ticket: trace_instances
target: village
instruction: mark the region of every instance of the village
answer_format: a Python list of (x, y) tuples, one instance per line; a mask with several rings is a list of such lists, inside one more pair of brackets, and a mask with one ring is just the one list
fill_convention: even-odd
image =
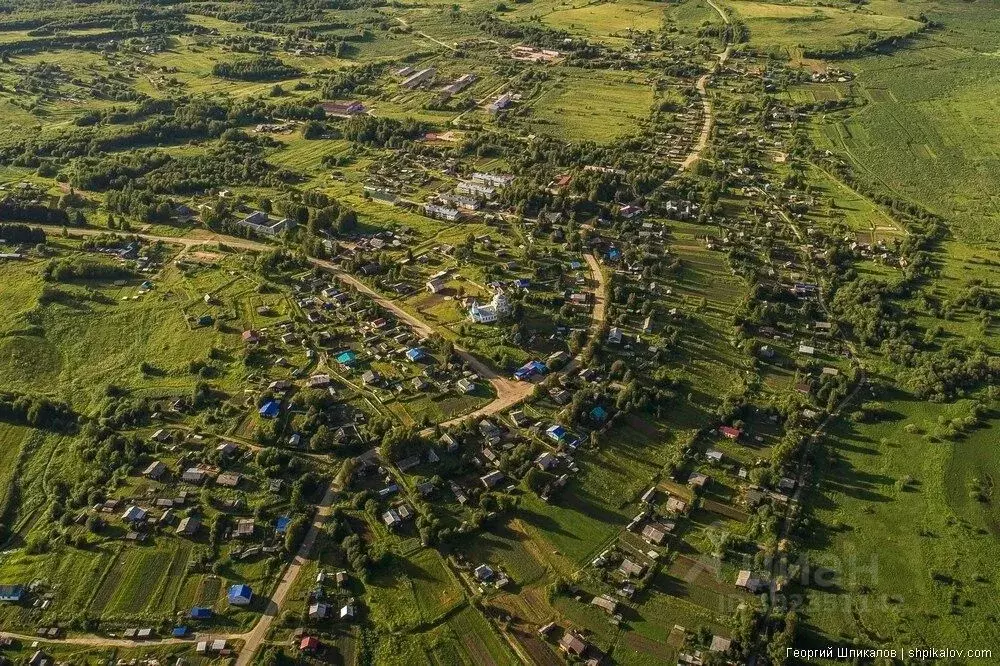
[[(899, 329), (908, 344), (878, 352), (916, 359), (917, 325), (864, 319), (904, 291), (870, 284), (919, 281), (930, 260), (908, 207), (863, 190), (843, 156), (812, 146), (811, 122), (843, 108), (858, 75), (848, 66), (792, 62), (746, 45), (746, 22), (729, 4), (683, 2), (605, 25), (607, 7), (416, 7), (363, 3), (351, 8), (167, 5), (126, 37), (53, 28), (51, 36), (8, 31), (0, 95), (33, 95), (46, 129), (31, 143), (0, 143), (0, 279), (10, 286), (10, 317), (0, 317), (0, 367), (11, 385), (0, 394), (0, 441), (10, 443), (11, 495), (0, 495), (0, 660), (49, 666), (94, 658), (121, 666), (278, 663), (685, 664), (781, 663), (769, 646), (793, 644), (801, 597), (813, 584), (797, 564), (809, 539), (812, 479), (839, 464), (822, 450), (830, 430), (878, 421), (874, 356), (878, 335)], [(985, 281), (960, 305), (920, 296), (964, 327), (990, 327), (969, 313)], [(925, 332), (925, 346), (953, 334)], [(920, 487), (909, 475), (898, 492)]]

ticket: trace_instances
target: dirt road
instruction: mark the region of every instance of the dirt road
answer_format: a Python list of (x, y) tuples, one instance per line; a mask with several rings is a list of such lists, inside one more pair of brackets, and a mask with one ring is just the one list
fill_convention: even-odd
[(272, 595), (263, 614), (251, 631), (244, 636), (245, 643), (238, 656), (235, 666), (248, 666), (265, 638), (268, 631), (281, 609), (288, 594), (292, 588), (310, 556), (317, 537), (332, 512), (332, 505), (336, 493), (336, 489), (332, 483), (318, 506), (312, 523), (297, 553), (286, 569), (278, 585)]
[[(331, 514), (336, 489), (331, 485), (316, 511), (313, 522), (292, 562), (287, 566), (260, 619), (250, 631), (238, 634), (195, 634), (183, 639), (166, 638), (148, 641), (141, 641), (95, 636), (78, 636), (58, 640), (64, 644), (97, 647), (130, 648), (153, 644), (188, 644), (203, 640), (241, 640), (245, 642), (235, 666), (248, 666), (261, 645), (308, 559), (321, 529)], [(531, 394), (534, 384), (521, 382), (501, 376), (465, 349), (456, 348), (456, 352), (474, 371), (493, 385), (497, 393), (497, 398), (479, 410), (443, 424), (448, 425), (467, 419), (499, 413), (521, 402)], [(433, 334), (433, 328), (357, 279), (324, 260), (310, 258), (311, 263), (331, 272), (339, 280), (372, 298), (422, 335)], [(264, 243), (214, 234), (196, 238), (178, 238), (137, 233), (131, 234), (150, 242), (161, 242), (183, 246), (186, 251), (194, 247), (213, 244), (253, 251), (265, 251), (274, 247)], [(588, 253), (585, 257), (594, 283), (594, 305), (590, 330), (592, 336), (598, 334), (606, 318), (606, 280), (596, 257)], [(77, 236), (94, 236), (109, 233), (103, 229), (72, 229), (69, 234)], [(7, 636), (28, 642), (36, 640), (34, 636), (4, 632), (0, 636)], [(566, 373), (578, 366), (581, 359), (577, 355), (561, 372)]]
[[(699, 160), (703, 151), (708, 145), (714, 118), (714, 113), (711, 102), (708, 96), (707, 86), (713, 75), (728, 59), (731, 53), (732, 45), (727, 45), (724, 51), (717, 55), (718, 59), (710, 71), (697, 80), (696, 87), (702, 100), (704, 112), (704, 124), (697, 143), (681, 164), (681, 170), (687, 170)], [(731, 21), (722, 9), (711, 0), (707, 0), (727, 25)]]

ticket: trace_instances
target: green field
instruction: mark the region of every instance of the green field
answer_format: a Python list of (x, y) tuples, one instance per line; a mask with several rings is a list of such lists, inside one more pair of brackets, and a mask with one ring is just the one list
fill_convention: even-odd
[[(988, 555), (997, 537), (997, 519), (991, 487), (998, 470), (992, 445), (997, 435), (995, 424), (975, 429), (955, 438), (941, 439), (942, 421), (968, 415), (967, 404), (929, 407), (902, 395), (885, 404), (894, 416), (890, 421), (872, 425), (842, 422), (833, 431), (821, 466), (820, 487), (812, 502), (815, 534), (807, 539), (809, 562), (832, 571), (829, 583), (819, 572), (806, 593), (809, 604), (806, 614), (814, 642), (850, 636), (895, 636), (918, 643), (931, 637), (940, 642), (970, 640), (988, 643), (995, 634), (991, 617), (997, 612), (991, 596), (982, 592), (997, 575), (996, 562)], [(972, 497), (977, 488), (984, 488), (983, 500)]]
[(653, 99), (653, 90), (639, 78), (628, 74), (583, 72), (569, 70), (548, 88), (532, 104), (530, 126), (535, 131), (565, 139), (606, 143), (627, 136), (636, 130), (640, 121), (648, 115)]

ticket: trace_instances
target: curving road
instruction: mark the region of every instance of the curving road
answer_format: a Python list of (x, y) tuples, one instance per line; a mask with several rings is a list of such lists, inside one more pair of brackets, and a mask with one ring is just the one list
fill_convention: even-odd
[[(194, 634), (183, 639), (167, 638), (142, 641), (87, 635), (58, 639), (57, 643), (89, 647), (132, 648), (153, 644), (191, 644), (204, 640), (239, 640), (245, 642), (236, 661), (236, 666), (248, 666), (262, 644), (309, 557), (320, 532), (330, 515), (337, 489), (332, 483), (317, 508), (313, 521), (296, 555), (285, 569), (258, 622), (248, 632), (227, 634)], [(456, 347), (455, 352), (476, 372), (494, 386), (498, 397), (479, 410), (441, 424), (450, 425), (471, 418), (496, 414), (525, 400), (532, 392), (534, 385), (500, 376), (490, 367), (466, 350)], [(338, 279), (370, 297), (423, 335), (430, 335), (435, 331), (432, 327), (359, 280), (325, 260), (310, 258), (312, 264), (328, 270)], [(265, 251), (275, 247), (260, 242), (215, 234), (206, 234), (200, 238), (159, 236), (142, 233), (128, 233), (150, 242), (160, 242), (183, 246), (186, 251), (194, 247), (212, 244), (253, 251)], [(586, 253), (585, 258), (595, 284), (594, 303), (590, 328), (591, 337), (598, 334), (606, 318), (606, 280), (596, 256)], [(107, 230), (82, 228), (70, 230), (70, 235), (91, 236), (107, 234)], [(29, 643), (39, 639), (35, 636), (1, 631), (0, 637), (9, 637)], [(560, 372), (568, 373), (580, 364), (579, 355), (571, 360)]]
[[(698, 161), (702, 153), (708, 145), (711, 131), (714, 120), (714, 112), (707, 91), (707, 86), (715, 72), (727, 61), (731, 53), (732, 45), (727, 45), (724, 51), (717, 56), (718, 60), (712, 67), (710, 71), (699, 78), (695, 84), (702, 101), (704, 112), (704, 124), (697, 143), (681, 164), (681, 170), (687, 170)], [(728, 16), (713, 0), (706, 0), (720, 16), (726, 25), (730, 23)]]

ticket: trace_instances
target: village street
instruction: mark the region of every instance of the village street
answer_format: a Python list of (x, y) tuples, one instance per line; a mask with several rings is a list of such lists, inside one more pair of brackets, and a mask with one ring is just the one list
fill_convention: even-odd
[[(297, 553), (284, 570), (280, 580), (267, 602), (264, 612), (252, 629), (243, 633), (221, 634), (193, 634), (185, 639), (167, 638), (140, 641), (91, 635), (79, 635), (60, 639), (61, 643), (90, 647), (105, 647), (132, 648), (152, 644), (187, 644), (218, 639), (243, 642), (235, 666), (248, 666), (266, 638), (268, 632), (311, 554), (320, 532), (332, 512), (332, 505), (338, 488), (332, 482), (318, 506), (309, 529)], [(474, 371), (493, 385), (497, 394), (496, 399), (480, 409), (442, 424), (446, 426), (465, 420), (499, 413), (525, 400), (532, 392), (534, 384), (503, 377), (466, 350), (455, 347), (455, 351)], [(434, 333), (433, 328), (359, 280), (324, 260), (309, 257), (311, 264), (329, 271), (342, 282), (369, 296), (409, 325), (421, 335), (428, 336)], [(179, 238), (137, 233), (131, 234), (149, 242), (160, 242), (183, 246), (185, 253), (196, 246), (217, 245), (251, 251), (265, 251), (274, 247), (263, 243), (211, 233), (200, 238)], [(596, 257), (586, 253), (585, 259), (591, 273), (594, 301), (589, 334), (598, 336), (606, 318), (607, 287), (606, 278)], [(73, 229), (70, 235), (93, 236), (106, 234), (105, 229)], [(29, 642), (37, 639), (33, 636), (0, 631), (0, 637), (8, 637)], [(578, 354), (561, 371), (567, 373), (579, 366), (580, 358)]]

